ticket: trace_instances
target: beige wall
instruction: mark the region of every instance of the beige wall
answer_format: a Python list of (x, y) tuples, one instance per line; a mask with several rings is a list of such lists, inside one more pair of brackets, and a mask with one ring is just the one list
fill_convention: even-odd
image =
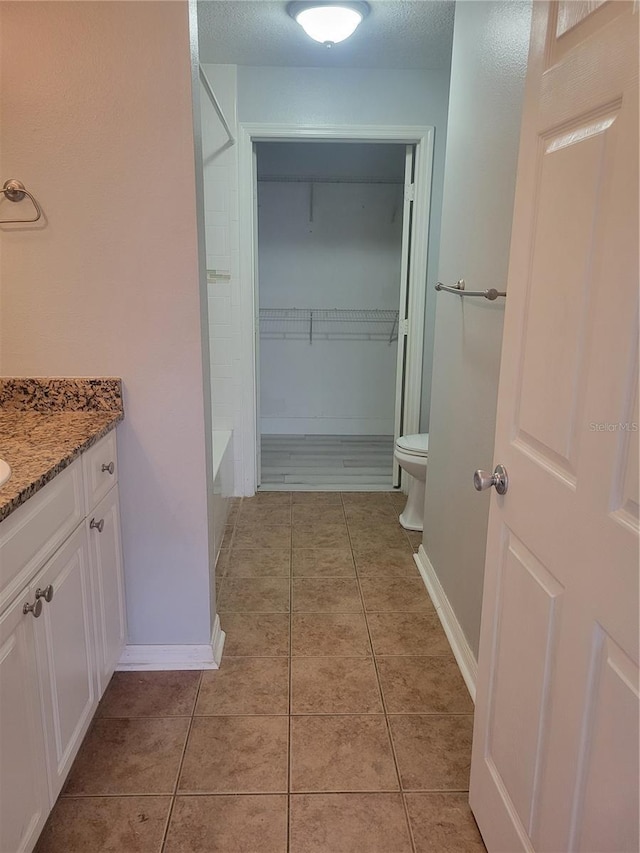
[[(524, 79), (528, 49), (531, 7), (529, 2), (479, 2), (457, 2), (453, 48), (439, 270), (440, 281), (452, 284), (463, 277), (469, 290), (505, 289), (507, 272)], [(437, 298), (425, 512), (424, 547), (472, 649), (477, 657), (489, 502), (489, 493), (475, 493), (471, 480), (475, 468), (492, 468), (496, 408), (504, 303), (440, 293)]]
[(118, 375), (124, 379), (126, 420), (119, 429), (120, 481), (130, 636), (132, 643), (206, 643), (210, 636), (210, 617), (205, 422), (204, 417), (188, 2), (3, 2), (0, 6), (2, 65), (1, 114), (1, 178), (17, 177), (38, 196), (46, 218), (36, 226), (2, 228), (0, 372), (5, 375)]

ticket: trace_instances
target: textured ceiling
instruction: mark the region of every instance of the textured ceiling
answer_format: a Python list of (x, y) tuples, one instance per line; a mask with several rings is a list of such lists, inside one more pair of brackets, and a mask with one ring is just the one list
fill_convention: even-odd
[(286, 12), (287, 3), (270, 0), (198, 0), (200, 62), (258, 66), (347, 67), (399, 69), (447, 69), (450, 63), (454, 12), (454, 3), (443, 0), (369, 0), (371, 11), (351, 38), (329, 49), (311, 40)]

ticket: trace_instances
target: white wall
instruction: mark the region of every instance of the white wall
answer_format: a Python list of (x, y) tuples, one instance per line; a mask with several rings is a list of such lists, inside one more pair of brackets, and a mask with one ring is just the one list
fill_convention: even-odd
[(182, 2), (7, 2), (0, 4), (2, 63), (2, 163), (4, 176), (21, 178), (40, 200), (46, 219), (35, 227), (2, 228), (2, 268), (1, 368), (3, 375), (115, 375), (124, 378), (126, 419), (118, 429), (121, 501), (130, 642), (148, 644), (208, 643), (211, 629), (207, 492), (207, 462), (203, 392), (188, 3)]
[(437, 279), (449, 81), (449, 69), (440, 71), (420, 71), (375, 69), (251, 67), (241, 66), (238, 70), (238, 113), (240, 122), (291, 123), (312, 126), (349, 124), (362, 125), (429, 125), (435, 127), (434, 159), (427, 278), (421, 430), (428, 430), (431, 389), (432, 357), (436, 294), (433, 288)]
[[(399, 310), (403, 186), (395, 184), (315, 183), (299, 182), (258, 182), (259, 295), (261, 308), (330, 308)], [(382, 340), (344, 340), (344, 336), (376, 328), (352, 322), (326, 326), (334, 340), (320, 340), (316, 323), (316, 339), (272, 339), (264, 335), (274, 324), (263, 324), (260, 346), (261, 429), (264, 434), (393, 434), (397, 344)], [(262, 146), (258, 144), (258, 173), (275, 175), (356, 176), (370, 174), (383, 163), (371, 162), (376, 145), (284, 144), (281, 158), (270, 144), (265, 163)], [(386, 174), (404, 180), (404, 146), (384, 146), (388, 159)]]
[[(440, 279), (450, 284), (463, 277), (469, 289), (505, 288), (507, 271), (523, 91), (530, 29), (530, 2), (459, 2), (456, 8), (452, 64), (440, 260)], [(426, 490), (424, 546), (473, 651), (477, 657), (489, 502), (489, 494), (474, 491), (471, 478), (476, 468), (492, 469), (496, 405), (504, 304), (440, 293), (437, 302), (429, 455)]]

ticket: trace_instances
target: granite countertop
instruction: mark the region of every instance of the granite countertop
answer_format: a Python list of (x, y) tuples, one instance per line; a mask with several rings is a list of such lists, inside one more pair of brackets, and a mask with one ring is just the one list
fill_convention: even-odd
[(0, 522), (59, 473), (84, 451), (101, 439), (124, 418), (120, 379), (0, 379), (0, 457), (9, 464), (12, 470), (11, 477), (0, 489)]

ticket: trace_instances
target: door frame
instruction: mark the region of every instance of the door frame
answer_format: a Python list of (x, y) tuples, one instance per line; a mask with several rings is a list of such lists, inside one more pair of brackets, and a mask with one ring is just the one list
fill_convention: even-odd
[(413, 234), (421, 237), (410, 242), (409, 308), (405, 384), (404, 433), (419, 432), (421, 396), (431, 190), (433, 165), (434, 126), (325, 125), (321, 126), (263, 123), (240, 123), (238, 127), (238, 203), (240, 268), (241, 368), (243, 391), (243, 475), (242, 492), (246, 497), (255, 494), (259, 476), (257, 468), (259, 431), (257, 398), (258, 374), (256, 336), (259, 332), (256, 321), (257, 277), (255, 272), (257, 237), (254, 221), (254, 184), (253, 145), (257, 142), (325, 141), (363, 143), (396, 143), (415, 146)]

